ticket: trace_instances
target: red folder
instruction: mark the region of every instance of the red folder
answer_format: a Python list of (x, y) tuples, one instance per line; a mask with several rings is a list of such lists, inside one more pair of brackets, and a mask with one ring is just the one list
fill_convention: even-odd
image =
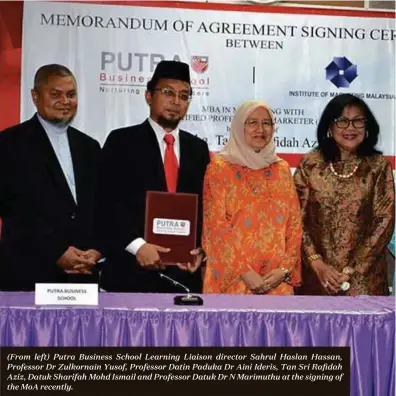
[(172, 249), (167, 253), (160, 253), (162, 262), (167, 265), (174, 265), (177, 263), (185, 263), (192, 262), (192, 258), (190, 251), (196, 247), (197, 226), (198, 194), (177, 193), (173, 193), (153, 191), (148, 191), (146, 195), (145, 230), (145, 238), (146, 242)]

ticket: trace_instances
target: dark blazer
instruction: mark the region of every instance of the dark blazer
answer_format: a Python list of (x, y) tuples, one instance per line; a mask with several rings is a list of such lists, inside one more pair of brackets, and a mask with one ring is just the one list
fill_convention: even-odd
[[(107, 258), (101, 277), (101, 286), (108, 291), (137, 292), (179, 292), (183, 291), (160, 278), (157, 271), (143, 269), (136, 261), (135, 256), (124, 249), (137, 237), (144, 237), (146, 191), (150, 190), (159, 191), (167, 191), (165, 173), (157, 138), (147, 119), (142, 124), (113, 131), (108, 137), (102, 151), (98, 200), (98, 228), (100, 232), (101, 248)], [(187, 132), (180, 130), (180, 154), (177, 192), (194, 193), (199, 194), (199, 224), (197, 246), (201, 246), (202, 202), (202, 192), (204, 175), (210, 159), (207, 142)], [(164, 272), (188, 287), (193, 291), (200, 292), (203, 287), (199, 270), (193, 275), (175, 268), (169, 268)]]
[(35, 114), (30, 120), (7, 129), (0, 134), (0, 216), (3, 220), (2, 237), (0, 241), (0, 290), (34, 290), (34, 284), (40, 282), (59, 282), (68, 281), (63, 271), (57, 267), (56, 262), (70, 245), (82, 249), (97, 248), (94, 239), (94, 193), (100, 149), (98, 142), (74, 128), (69, 127), (67, 131), (74, 170), (78, 205), (74, 200), (54, 150), (46, 133)]

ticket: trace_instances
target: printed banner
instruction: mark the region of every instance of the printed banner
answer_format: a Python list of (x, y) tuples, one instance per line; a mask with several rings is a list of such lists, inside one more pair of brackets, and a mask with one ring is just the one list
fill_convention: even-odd
[(394, 19), (380, 18), (293, 14), (266, 12), (241, 12), (229, 11), (67, 3), (25, 2), (23, 28), (22, 91), (21, 120), (29, 118), (35, 110), (29, 94), (36, 69), (45, 63), (61, 63), (70, 68), (78, 79), (79, 111), (74, 123), (76, 127), (95, 138), (102, 144), (112, 129), (142, 122), (149, 115), (144, 96), (146, 84), (160, 59), (171, 59), (183, 61), (190, 65), (194, 96), (182, 127), (208, 141), (211, 151), (220, 150), (228, 140), (231, 120), (236, 106), (248, 99), (261, 99), (269, 103), (275, 113), (277, 125), (276, 142), (278, 152), (296, 160), (316, 145), (316, 125), (325, 104), (338, 93), (354, 93), (365, 99), (375, 114), (381, 126), (380, 148), (387, 156), (394, 155), (395, 107), (395, 38)]

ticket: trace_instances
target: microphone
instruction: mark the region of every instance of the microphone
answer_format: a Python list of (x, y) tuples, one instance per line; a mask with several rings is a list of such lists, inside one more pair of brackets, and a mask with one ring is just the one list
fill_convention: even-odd
[(190, 290), (184, 285), (172, 278), (159, 272), (159, 276), (172, 284), (181, 288), (186, 291), (187, 295), (183, 296), (175, 296), (174, 299), (174, 304), (177, 305), (203, 305), (203, 299), (199, 296), (195, 296), (190, 294)]
[(187, 292), (187, 296), (190, 296), (190, 290), (185, 286), (179, 282), (170, 277), (165, 275), (161, 273), (159, 273), (159, 276), (164, 279), (165, 279), (171, 283), (175, 286), (178, 286), (185, 290)]

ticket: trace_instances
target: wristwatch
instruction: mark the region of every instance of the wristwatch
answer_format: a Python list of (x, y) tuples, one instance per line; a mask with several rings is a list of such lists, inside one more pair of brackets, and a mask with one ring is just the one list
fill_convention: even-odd
[(290, 270), (287, 269), (283, 267), (279, 268), (284, 272), (285, 279), (284, 280), (285, 282), (289, 282), (290, 280)]

